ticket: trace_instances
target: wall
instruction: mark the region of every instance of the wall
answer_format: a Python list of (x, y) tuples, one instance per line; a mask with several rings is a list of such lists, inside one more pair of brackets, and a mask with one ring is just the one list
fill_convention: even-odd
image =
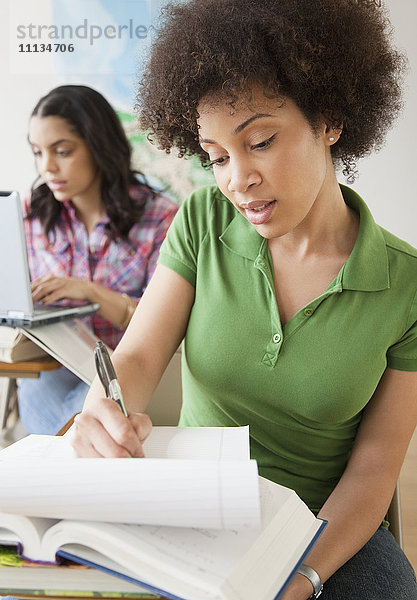
[[(406, 105), (404, 112), (389, 135), (384, 149), (373, 156), (359, 162), (360, 176), (354, 186), (366, 199), (379, 223), (417, 246), (417, 214), (413, 177), (417, 164), (417, 154), (414, 136), (417, 129), (417, 41), (413, 27), (417, 21), (417, 2), (413, 0), (387, 0), (398, 46), (406, 50), (410, 61), (410, 71), (407, 78)], [(26, 141), (28, 115), (39, 97), (57, 84), (69, 82), (89, 84), (101, 91), (117, 108), (130, 109), (134, 100), (134, 73), (119, 74), (119, 69), (111, 74), (96, 73), (89, 65), (94, 57), (86, 53), (81, 72), (65, 74), (63, 62), (61, 73), (39, 74), (15, 74), (9, 72), (10, 6), (25, 2), (38, 7), (51, 0), (0, 0), (0, 72), (2, 79), (0, 102), (0, 128), (1, 132), (0, 159), (0, 187), (4, 189), (17, 189), (22, 192), (29, 187), (35, 176), (32, 157)], [(78, 0), (53, 0), (54, 6), (66, 10), (71, 5), (73, 14), (82, 19), (95, 7), (99, 7), (115, 18), (111, 11), (116, 7), (128, 6), (125, 0), (90, 0), (81, 4)], [(152, 19), (159, 9), (160, 0), (136, 1), (141, 4), (142, 20), (146, 18)], [(125, 56), (140, 55), (140, 47), (133, 52), (130, 46), (125, 48)], [(99, 61), (100, 53), (96, 51), (96, 60)]]
[(383, 3), (389, 7), (397, 47), (405, 50), (409, 58), (409, 71), (406, 82), (405, 109), (389, 134), (384, 148), (378, 153), (359, 162), (360, 176), (354, 186), (366, 199), (374, 215), (376, 221), (389, 230), (417, 246), (417, 207), (413, 176), (417, 167), (417, 148), (415, 138), (417, 130), (417, 38), (415, 32), (415, 24), (417, 20), (417, 2), (413, 0), (390, 0)]

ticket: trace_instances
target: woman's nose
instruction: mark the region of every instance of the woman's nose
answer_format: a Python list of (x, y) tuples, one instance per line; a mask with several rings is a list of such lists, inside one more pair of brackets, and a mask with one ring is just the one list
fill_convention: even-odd
[(229, 192), (245, 193), (250, 188), (260, 183), (261, 179), (260, 173), (249, 163), (241, 161), (232, 165), (231, 173), (228, 185)]
[(40, 168), (42, 173), (52, 172), (52, 173), (56, 171), (56, 163), (53, 157), (50, 153), (44, 153), (41, 159), (40, 163)]

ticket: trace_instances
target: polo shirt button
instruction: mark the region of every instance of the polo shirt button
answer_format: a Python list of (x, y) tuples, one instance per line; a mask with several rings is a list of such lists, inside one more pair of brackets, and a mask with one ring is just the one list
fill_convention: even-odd
[(305, 308), (304, 311), (304, 315), (307, 316), (311, 316), (313, 314), (314, 310), (311, 308)]
[(274, 343), (279, 343), (281, 340), (281, 335), (279, 333), (275, 333), (273, 336), (273, 339)]

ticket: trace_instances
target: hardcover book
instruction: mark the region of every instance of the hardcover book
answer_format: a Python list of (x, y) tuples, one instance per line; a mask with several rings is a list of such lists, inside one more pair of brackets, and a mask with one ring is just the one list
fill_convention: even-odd
[(30, 436), (0, 452), (0, 511), (0, 542), (16, 544), (24, 558), (52, 563), (65, 558), (96, 568), (168, 598), (188, 600), (273, 600), (281, 595), (326, 524), (317, 519), (293, 491), (257, 476), (256, 461), (249, 460), (248, 428), (192, 428), (188, 429), (156, 427), (145, 444), (145, 459), (80, 459), (72, 457), (67, 437)]

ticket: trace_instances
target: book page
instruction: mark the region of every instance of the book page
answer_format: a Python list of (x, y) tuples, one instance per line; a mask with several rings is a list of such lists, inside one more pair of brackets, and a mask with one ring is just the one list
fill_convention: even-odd
[(18, 330), (14, 328), (6, 326), (0, 326), (0, 349), (6, 348), (10, 348), (15, 346), (21, 336)]
[(46, 531), (58, 521), (50, 519), (29, 518), (19, 515), (0, 513), (0, 544), (6, 544), (10, 543), (17, 544), (23, 544), (25, 552), (30, 556), (35, 556), (40, 554), (41, 540)]
[[(297, 563), (297, 556), (285, 556), (287, 546), (299, 548), (298, 558), (311, 538), (311, 533), (305, 531), (306, 525), (317, 522), (311, 512), (307, 521), (299, 520), (298, 507), (303, 504), (292, 491), (272, 483), (266, 486), (261, 482), (260, 490), (262, 513), (262, 528), (257, 530), (234, 530), (218, 531), (201, 528), (195, 529), (133, 525), (89, 524), (62, 522), (46, 535), (49, 547), (55, 547), (71, 537), (71, 543), (63, 546), (63, 550), (92, 561), (184, 598), (203, 600), (221, 597), (221, 591), (229, 586), (230, 597), (241, 600), (267, 597), (272, 600), (279, 590), (279, 582), (284, 583), (288, 572)], [(263, 582), (256, 573), (265, 574), (265, 568), (256, 570), (246, 559), (247, 555), (251, 557), (252, 563), (265, 563), (271, 588), (265, 597)], [(250, 595), (246, 590), (248, 582), (239, 587), (238, 579), (242, 580), (246, 571), (250, 571), (251, 588)], [(236, 580), (233, 587), (227, 585), (228, 580)], [(105, 553), (106, 557), (98, 556), (95, 552)], [(82, 545), (83, 538), (88, 547)], [(286, 535), (279, 535), (283, 529)]]
[(203, 428), (153, 427), (150, 435), (143, 445), (145, 456), (151, 458), (159, 458), (229, 460), (250, 460), (249, 437), (249, 427), (207, 427)]
[(63, 436), (56, 436), (31, 434), (0, 450), (0, 470), (1, 468), (1, 463), (5, 461), (25, 460), (30, 459), (30, 460), (51, 459), (75, 458), (75, 455), (69, 443), (69, 439)]
[(171, 525), (187, 527), (229, 528), (256, 527), (259, 523), (259, 507), (257, 465), (255, 461), (228, 461), (160, 459), (54, 459), (4, 461), (0, 461), (0, 511), (14, 514), (61, 519), (72, 518), (101, 521)]
[[(226, 427), (185, 428), (165, 426), (154, 426), (148, 438), (144, 443), (144, 450), (147, 458), (161, 458), (206, 460), (249, 460), (250, 456), (249, 445), (249, 427)], [(52, 457), (56, 459), (76, 457), (70, 444), (71, 429), (65, 436), (56, 436), (32, 434), (1, 450), (0, 455), (0, 462), (4, 460), (26, 459), (29, 457), (38, 459), (42, 458), (47, 459)]]
[(47, 355), (41, 348), (26, 337), (17, 329), (4, 326), (0, 326), (0, 360), (6, 362), (15, 362), (28, 360), (45, 356)]
[(148, 449), (148, 457), (154, 452), (159, 456), (165, 454), (169, 458), (123, 459), (79, 459), (71, 457), (72, 450), (66, 437), (42, 436), (29, 436), (0, 452), (0, 511), (36, 517), (62, 518), (75, 518), (88, 520), (215, 528), (248, 528), (259, 526), (259, 499), (256, 461), (244, 460), (248, 453), (248, 428), (195, 428), (191, 430), (161, 426), (151, 433)]
[(93, 354), (95, 343), (98, 339), (82, 322), (80, 319), (65, 321), (39, 326), (33, 329), (20, 328), (24, 335), (33, 341), (49, 354), (74, 373), (86, 383), (90, 385), (96, 374)]
[(265, 592), (265, 597), (274, 598), (278, 590), (283, 586), (308, 546), (322, 526), (322, 521), (316, 518), (294, 491), (260, 477), (260, 492), (262, 499), (262, 532), (257, 538), (253, 545), (242, 558), (240, 562), (228, 579), (227, 588), (232, 597), (251, 599), (255, 597), (260, 600), (259, 588), (261, 584)]
[[(185, 598), (213, 598), (244, 555), (256, 540), (260, 530), (215, 530), (200, 528), (186, 528), (102, 523), (100, 524), (64, 521), (52, 529), (45, 537), (45, 557), (51, 559), (55, 548), (61, 547), (66, 551), (128, 575), (142, 582), (157, 586)], [(97, 556), (95, 552), (103, 554), (109, 559)], [(192, 595), (188, 586), (195, 586)]]

